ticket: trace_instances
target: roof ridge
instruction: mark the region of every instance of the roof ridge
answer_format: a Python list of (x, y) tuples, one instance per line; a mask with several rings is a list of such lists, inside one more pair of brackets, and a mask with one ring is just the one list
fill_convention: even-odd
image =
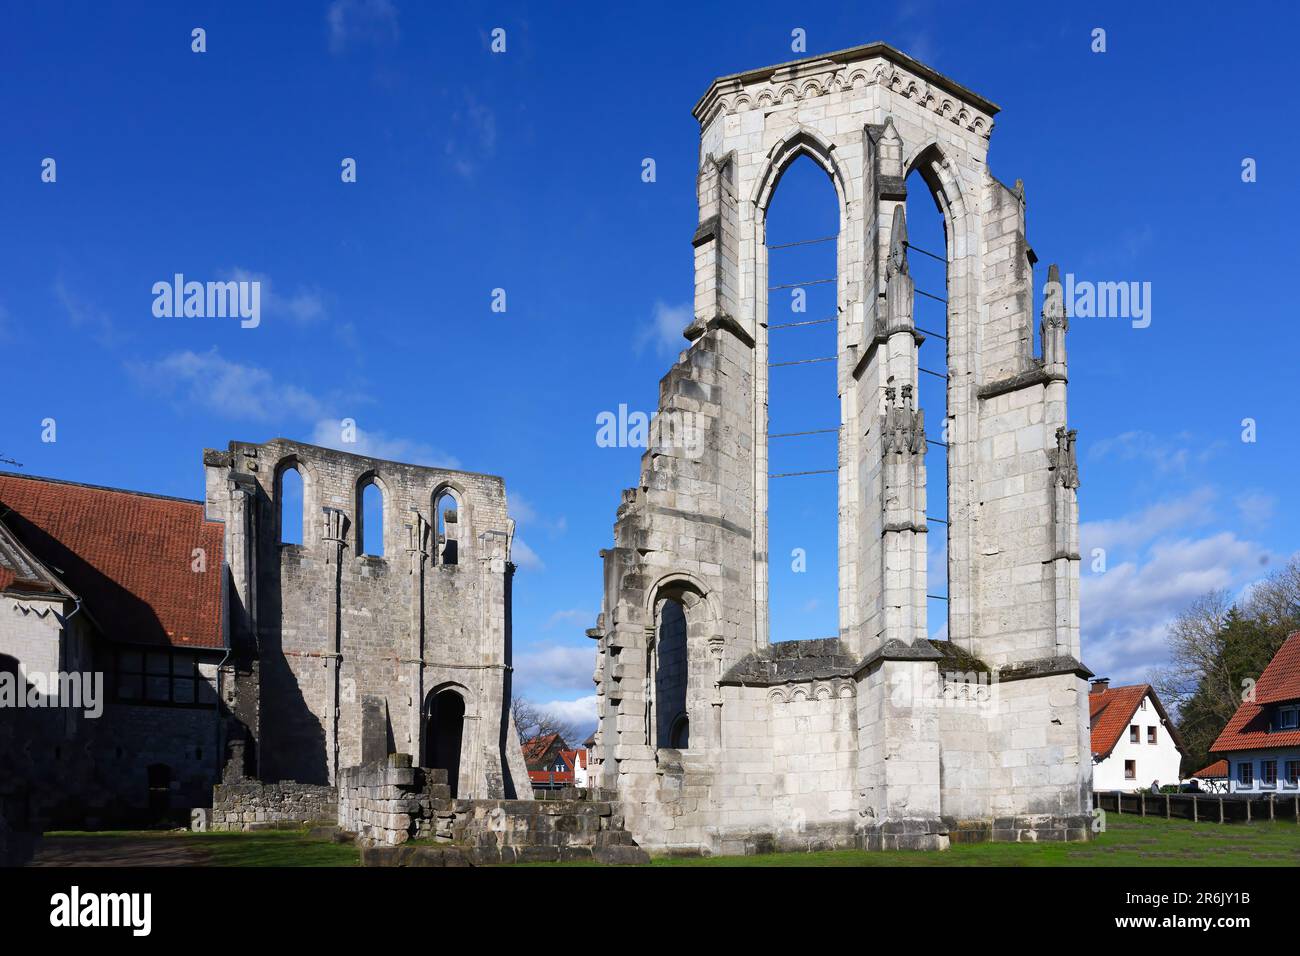
[(202, 506), (206, 503), (203, 500), (166, 495), (159, 493), (92, 484), (68, 479), (63, 479), (46, 476), (19, 473), (0, 469), (0, 479), (13, 478), (83, 488), (95, 491), (101, 491)]

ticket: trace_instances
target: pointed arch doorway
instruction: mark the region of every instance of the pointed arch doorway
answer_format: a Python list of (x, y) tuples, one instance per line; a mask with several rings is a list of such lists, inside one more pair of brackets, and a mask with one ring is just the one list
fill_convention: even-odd
[(465, 713), (466, 709), (464, 697), (454, 688), (444, 687), (431, 692), (427, 700), (424, 733), (424, 750), (422, 766), (446, 770), (452, 798), (457, 797)]

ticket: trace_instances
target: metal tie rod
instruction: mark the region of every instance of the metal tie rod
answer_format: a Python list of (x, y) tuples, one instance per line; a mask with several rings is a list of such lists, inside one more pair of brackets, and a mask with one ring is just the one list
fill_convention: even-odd
[(815, 325), (837, 321), (838, 316), (822, 319), (785, 323), (768, 326), (769, 330)]
[(950, 523), (944, 519), (940, 519), (936, 517), (927, 515), (926, 518), (927, 522), (931, 521), (945, 525), (947, 525)]
[(841, 429), (837, 428), (831, 428), (785, 433), (776, 433), (767, 435), (769, 439), (775, 438), (794, 437), (819, 434), (836, 433)]
[(772, 478), (828, 474), (833, 474), (838, 473), (838, 469), (819, 470), (783, 473), (769, 473), (768, 477)]
[(942, 600), (943, 601), (947, 601), (950, 599), (946, 596), (930, 594), (927, 594), (926, 597), (930, 599)]
[(789, 248), (797, 246), (827, 242), (836, 240), (839, 235), (833, 235), (827, 237), (804, 240), (768, 246), (769, 251)]
[(774, 291), (791, 288), (798, 288), (806, 286), (836, 282), (836, 278), (830, 278), (820, 279), (777, 285), (768, 287), (768, 291)]
[(769, 368), (781, 367), (805, 364), (818, 363), (836, 360), (837, 356), (830, 356), (828, 357), (815, 358), (776, 363), (769, 363)]
[(938, 302), (946, 304), (947, 300), (919, 289), (915, 289), (916, 294), (929, 298)]
[(946, 257), (940, 256), (934, 253), (916, 246), (908, 241), (904, 240), (904, 245), (911, 249), (926, 255), (932, 258), (947, 263)]
[(926, 438), (927, 443), (940, 446), (945, 448), (949, 447), (948, 443), (943, 442), (938, 440)]
[(916, 330), (928, 336), (933, 337), (947, 342), (947, 337), (919, 327), (917, 325)]
[(918, 371), (946, 380), (947, 376), (941, 373), (930, 370), (922, 367), (918, 367)]

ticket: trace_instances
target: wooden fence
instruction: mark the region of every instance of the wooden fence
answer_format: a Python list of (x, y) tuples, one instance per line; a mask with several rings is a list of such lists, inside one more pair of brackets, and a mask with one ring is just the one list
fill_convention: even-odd
[(1094, 807), (1120, 815), (1152, 816), (1213, 823), (1252, 822), (1276, 820), (1300, 823), (1300, 796), (1254, 795), (1177, 794), (1169, 793), (1153, 794), (1149, 792), (1127, 793), (1115, 791), (1094, 791)]

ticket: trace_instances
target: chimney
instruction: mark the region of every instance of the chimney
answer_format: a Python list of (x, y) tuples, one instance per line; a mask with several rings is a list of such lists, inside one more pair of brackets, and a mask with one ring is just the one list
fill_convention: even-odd
[(1109, 684), (1109, 678), (1096, 678), (1091, 683), (1090, 694), (1095, 694), (1104, 693), (1108, 690)]

